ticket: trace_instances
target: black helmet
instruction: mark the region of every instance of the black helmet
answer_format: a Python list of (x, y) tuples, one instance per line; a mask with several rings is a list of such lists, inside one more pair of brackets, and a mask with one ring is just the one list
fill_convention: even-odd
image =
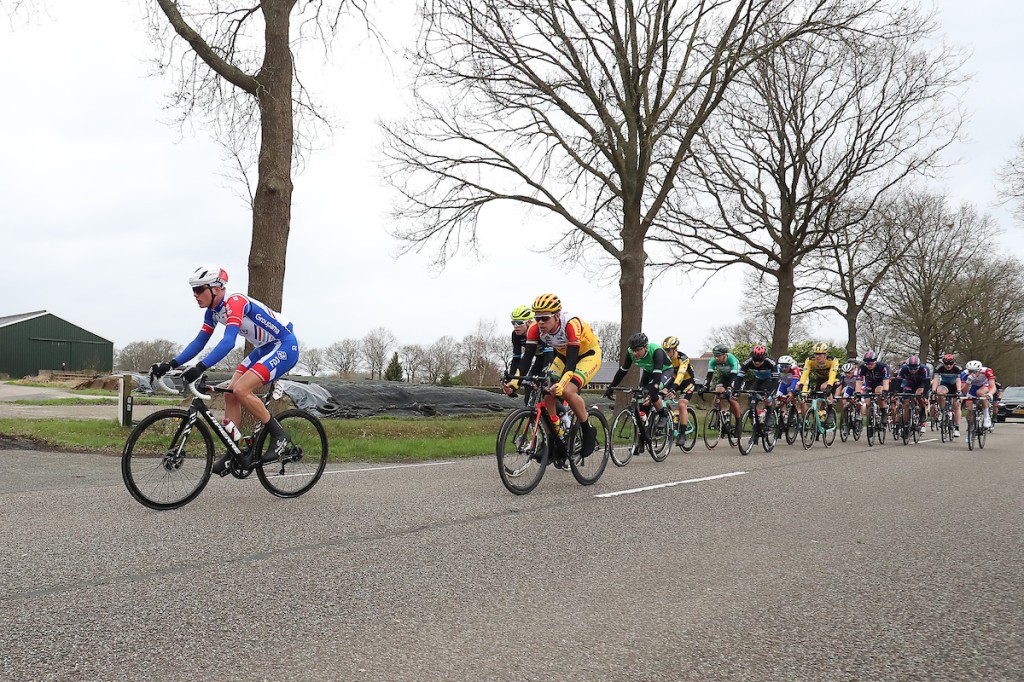
[(716, 344), (712, 351), (713, 355), (723, 355), (728, 353), (729, 351), (728, 347), (724, 344)]
[(634, 334), (629, 338), (628, 343), (629, 348), (632, 349), (646, 348), (649, 344), (649, 339), (647, 335), (642, 332), (639, 332)]

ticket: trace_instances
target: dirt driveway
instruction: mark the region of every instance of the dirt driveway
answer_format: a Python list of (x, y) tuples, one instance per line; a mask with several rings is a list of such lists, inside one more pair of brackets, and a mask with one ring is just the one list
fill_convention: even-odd
[[(49, 419), (118, 419), (118, 406), (114, 404), (80, 405), (26, 405), (14, 404), (20, 400), (48, 400), (64, 398), (95, 399), (99, 401), (109, 400), (103, 396), (86, 396), (55, 388), (30, 387), (4, 383), (0, 383), (0, 418)], [(133, 410), (133, 419), (136, 421), (157, 410), (168, 406), (137, 405)]]

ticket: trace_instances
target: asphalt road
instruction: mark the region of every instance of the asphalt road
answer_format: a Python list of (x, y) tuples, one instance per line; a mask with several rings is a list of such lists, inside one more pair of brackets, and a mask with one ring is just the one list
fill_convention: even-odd
[[(568, 473), (551, 469), (533, 494), (514, 498), (500, 484), (493, 457), (402, 468), (333, 467), (313, 491), (297, 500), (280, 500), (265, 493), (256, 480), (215, 479), (195, 502), (179, 511), (156, 513), (136, 504), (120, 483), (119, 458), (42, 452), (0, 451), (0, 680), (136, 680), (1019, 680), (1024, 679), (1024, 455), (1024, 425), (1001, 424), (982, 451), (969, 452), (963, 442), (868, 448), (863, 442), (805, 451), (796, 446), (744, 457), (724, 448), (672, 454), (664, 464), (641, 458), (622, 470), (610, 467), (595, 487), (580, 487)], [(731, 473), (736, 475), (606, 497), (598, 495)]]

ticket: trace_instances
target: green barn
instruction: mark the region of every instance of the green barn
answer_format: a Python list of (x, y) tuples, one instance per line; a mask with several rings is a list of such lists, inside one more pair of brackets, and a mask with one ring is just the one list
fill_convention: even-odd
[(75, 325), (49, 312), (43, 310), (0, 318), (0, 374), (6, 374), (13, 378), (38, 375), (41, 370), (111, 372), (113, 363), (113, 342)]

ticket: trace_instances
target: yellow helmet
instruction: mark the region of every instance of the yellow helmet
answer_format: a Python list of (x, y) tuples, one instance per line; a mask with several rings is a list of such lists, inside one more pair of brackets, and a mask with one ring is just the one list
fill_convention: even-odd
[(560, 300), (555, 294), (542, 294), (533, 301), (532, 309), (534, 313), (555, 313), (560, 311), (562, 307)]
[(529, 321), (534, 316), (530, 306), (522, 305), (515, 307), (511, 313), (511, 321)]
[(668, 350), (676, 349), (679, 344), (679, 339), (675, 336), (669, 336), (664, 339), (662, 344), (662, 348)]
[(813, 346), (812, 352), (816, 354), (819, 353), (828, 353), (829, 349), (829, 345), (823, 342), (819, 342)]

